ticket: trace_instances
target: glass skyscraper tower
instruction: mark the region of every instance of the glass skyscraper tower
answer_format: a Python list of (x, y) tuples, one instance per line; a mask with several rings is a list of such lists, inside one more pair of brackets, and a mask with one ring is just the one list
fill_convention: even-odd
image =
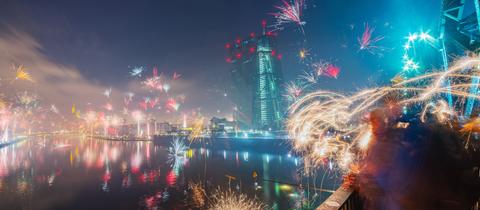
[(276, 46), (276, 34), (265, 31), (257, 37), (253, 32), (247, 39), (238, 39), (232, 44), (227, 44), (228, 56), (225, 61), (232, 63), (231, 75), (232, 77), (232, 82), (230, 86), (230, 94), (232, 101), (236, 104), (235, 116), (236, 120), (246, 125), (247, 127), (259, 130), (278, 130), (282, 129), (285, 109), (283, 104), (282, 89), (283, 80), (280, 62), (282, 55), (278, 53)]

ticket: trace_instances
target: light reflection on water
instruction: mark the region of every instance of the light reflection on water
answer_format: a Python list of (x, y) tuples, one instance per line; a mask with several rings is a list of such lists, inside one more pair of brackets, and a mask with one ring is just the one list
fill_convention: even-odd
[[(83, 139), (79, 137), (61, 138), (57, 137), (52, 139), (38, 139), (26, 141), (0, 149), (0, 209), (183, 209), (187, 204), (185, 200), (188, 182), (192, 181), (207, 184), (207, 191), (218, 186), (234, 188), (266, 202), (275, 209), (283, 209), (299, 207), (299, 198), (305, 194), (299, 187), (285, 184), (305, 182), (298, 174), (302, 160), (289, 154), (261, 153), (252, 151), (215, 150), (195, 148), (172, 152), (166, 147), (157, 146), (149, 142), (118, 142)], [(334, 189), (339, 180), (332, 174), (327, 174), (323, 188)]]

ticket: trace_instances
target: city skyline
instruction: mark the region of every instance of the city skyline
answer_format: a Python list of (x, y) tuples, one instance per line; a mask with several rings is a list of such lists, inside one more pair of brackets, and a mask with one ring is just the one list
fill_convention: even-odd
[[(4, 77), (12, 71), (11, 65), (25, 65), (34, 77), (40, 78), (38, 82), (47, 84), (62, 72), (67, 72), (71, 77), (63, 85), (67, 95), (45, 96), (49, 102), (67, 110), (74, 104), (79, 108), (86, 109), (90, 106), (98, 107), (104, 105), (103, 91), (112, 87), (112, 100), (116, 101), (117, 111), (124, 93), (131, 91), (145, 92), (139, 85), (133, 82), (127, 73), (137, 66), (143, 66), (149, 71), (156, 67), (170, 77), (175, 73), (182, 74), (181, 78), (171, 90), (173, 95), (183, 95), (187, 102), (182, 104), (181, 111), (186, 113), (200, 112), (207, 116), (231, 117), (234, 107), (229, 99), (212, 101), (224, 97), (228, 84), (223, 78), (228, 77), (229, 65), (225, 62), (224, 45), (239, 38), (248, 37), (251, 32), (259, 33), (261, 21), (265, 20), (270, 27), (275, 21), (271, 13), (275, 12), (274, 1), (258, 3), (257, 1), (235, 2), (233, 6), (218, 2), (206, 3), (197, 3), (193, 6), (181, 1), (176, 3), (155, 3), (147, 1), (110, 8), (108, 3), (96, 4), (97, 10), (88, 2), (69, 5), (61, 2), (49, 5), (37, 5), (20, 1), (6, 1), (0, 25), (0, 38), (4, 43), (4, 48), (11, 48), (18, 43), (23, 43), (15, 55), (7, 50), (5, 56), (10, 58), (26, 56), (35, 57), (35, 65), (9, 59), (1, 60), (2, 73)], [(314, 59), (329, 61), (340, 67), (341, 73), (337, 79), (322, 78), (320, 84), (321, 88), (348, 91), (366, 87), (363, 81), (371, 84), (386, 82), (383, 76), (397, 74), (396, 66), (389, 61), (397, 61), (400, 54), (396, 48), (378, 62), (377, 57), (358, 51), (357, 38), (363, 31), (363, 24), (368, 23), (375, 27), (375, 33), (383, 34), (387, 37), (383, 44), (388, 45), (392, 42), (400, 42), (409, 32), (422, 28), (428, 28), (436, 22), (435, 18), (416, 21), (416, 27), (401, 28), (398, 16), (386, 16), (382, 13), (363, 14), (362, 19), (352, 18), (364, 8), (373, 5), (394, 11), (394, 6), (378, 1), (367, 2), (358, 7), (342, 8), (352, 11), (352, 17), (346, 16), (332, 22), (326, 20), (324, 15), (332, 15), (337, 5), (328, 1), (308, 3), (306, 17), (307, 23), (304, 27), (310, 31), (303, 37), (302, 32), (294, 27), (276, 31), (279, 35), (279, 48), (283, 53), (282, 63), (286, 82), (292, 81), (309, 67), (299, 63), (298, 51), (305, 47), (303, 38), (308, 42), (310, 53)], [(168, 8), (174, 8), (199, 18), (193, 22), (186, 22), (179, 13), (168, 12)], [(416, 6), (418, 14), (427, 11), (427, 2)], [(53, 86), (43, 91), (43, 87), (36, 90), (42, 95), (53, 92)], [(242, 11), (227, 14), (225, 7), (233, 7)], [(203, 13), (201, 8), (213, 7), (218, 12)], [(84, 95), (80, 89), (88, 89), (99, 94)], [(179, 117), (159, 113), (159, 117), (170, 119)], [(172, 18), (167, 19), (158, 18), (162, 14), (172, 14)], [(392, 4), (399, 6), (406, 6), (410, 3), (403, 1)], [(29, 90), (35, 89), (36, 85), (27, 85)], [(115, 19), (119, 19), (115, 25), (109, 25)], [(106, 13), (101, 12), (99, 8), (106, 8)], [(79, 11), (89, 11), (90, 15)], [(232, 20), (224, 19), (228, 15)], [(50, 75), (44, 77), (35, 74)], [(104, 30), (108, 24), (109, 30)], [(210, 27), (197, 27), (203, 25)]]

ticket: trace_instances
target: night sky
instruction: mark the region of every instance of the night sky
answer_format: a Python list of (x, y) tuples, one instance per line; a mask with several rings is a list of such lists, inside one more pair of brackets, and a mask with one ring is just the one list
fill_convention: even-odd
[[(4, 37), (20, 36), (20, 42), (26, 36), (35, 41), (36, 55), (40, 54), (47, 60), (56, 65), (69, 67), (77, 70), (85, 83), (95, 85), (99, 89), (110, 86), (121, 92), (127, 91), (127, 85), (132, 79), (127, 73), (133, 66), (144, 66), (150, 69), (155, 66), (167, 75), (177, 72), (183, 75), (181, 79), (184, 83), (182, 93), (186, 95), (185, 110), (198, 108), (207, 115), (222, 114), (232, 110), (227, 98), (222, 98), (229, 78), (229, 64), (225, 62), (225, 44), (239, 37), (245, 37), (251, 32), (261, 33), (260, 22), (264, 19), (273, 24), (274, 18), (269, 14), (276, 11), (274, 5), (281, 4), (280, 0), (214, 0), (200, 1), (196, 0), (152, 1), (143, 0), (135, 1), (75, 1), (53, 0), (48, 1), (26, 0), (0, 0), (0, 37), (10, 41)], [(303, 47), (309, 48), (314, 59), (324, 59), (333, 62), (342, 69), (338, 79), (325, 78), (320, 81), (321, 88), (348, 91), (385, 83), (401, 69), (402, 45), (406, 36), (412, 32), (434, 30), (437, 26), (440, 13), (440, 1), (426, 0), (371, 0), (367, 1), (339, 0), (306, 0), (308, 8), (304, 11), (305, 29), (305, 36), (293, 25), (287, 25), (285, 29), (278, 32), (279, 49), (283, 55), (282, 65), (284, 74), (287, 81), (295, 79), (306, 67), (299, 62), (298, 51)], [(358, 50), (357, 37), (362, 34), (364, 22), (376, 27), (374, 35), (386, 36), (379, 44), (389, 49), (380, 56)], [(10, 49), (3, 49), (7, 54)]]

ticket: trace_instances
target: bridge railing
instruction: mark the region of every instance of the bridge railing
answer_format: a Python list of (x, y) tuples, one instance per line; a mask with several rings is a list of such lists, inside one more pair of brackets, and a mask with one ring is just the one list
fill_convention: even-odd
[(319, 210), (362, 210), (362, 203), (358, 194), (354, 190), (350, 189), (346, 189), (342, 187), (340, 187), (316, 209)]

